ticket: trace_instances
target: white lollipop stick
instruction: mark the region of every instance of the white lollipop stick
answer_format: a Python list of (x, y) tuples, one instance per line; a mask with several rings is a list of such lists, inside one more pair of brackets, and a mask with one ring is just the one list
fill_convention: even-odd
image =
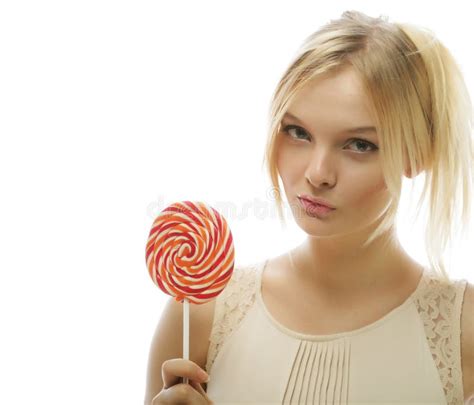
[[(183, 359), (188, 360), (189, 360), (189, 302), (187, 298), (184, 298), (183, 309)], [(188, 384), (188, 377), (183, 377), (183, 382), (184, 384)]]

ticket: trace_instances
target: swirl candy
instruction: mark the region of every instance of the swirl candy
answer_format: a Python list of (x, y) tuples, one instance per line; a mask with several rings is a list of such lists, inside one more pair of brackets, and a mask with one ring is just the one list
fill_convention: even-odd
[[(174, 297), (176, 301), (183, 302), (183, 358), (189, 361), (189, 302), (196, 304), (202, 304), (211, 300), (220, 294), (225, 287), (232, 275), (234, 267), (234, 250), (232, 234), (224, 218), (214, 209), (201, 202), (184, 201), (172, 204), (160, 213), (153, 223), (146, 247), (146, 261), (149, 273), (153, 281), (163, 292)], [(183, 377), (183, 383), (188, 384), (188, 377)]]
[(220, 294), (227, 284), (232, 275), (234, 267), (234, 250), (232, 234), (225, 219), (213, 208), (201, 202), (182, 201), (172, 204), (162, 211), (155, 220), (151, 229), (146, 247), (146, 261), (149, 273), (153, 281), (163, 292), (174, 297), (176, 301), (185, 303), (202, 304), (211, 300)]

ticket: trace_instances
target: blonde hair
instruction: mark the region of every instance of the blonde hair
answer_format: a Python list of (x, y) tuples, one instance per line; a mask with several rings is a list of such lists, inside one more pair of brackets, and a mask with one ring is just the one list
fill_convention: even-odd
[[(380, 146), (380, 161), (386, 184), (392, 199), (383, 220), (366, 241), (365, 247), (395, 224), (401, 194), (402, 177), (406, 167), (415, 178), (421, 171), (425, 173), (423, 190), (418, 203), (417, 218), (422, 201), (429, 200), (428, 222), (425, 231), (425, 243), (430, 264), (440, 276), (448, 278), (442, 258), (447, 245), (451, 241), (455, 225), (463, 225), (463, 233), (470, 219), (472, 200), (474, 143), (472, 137), (472, 104), (460, 68), (449, 51), (430, 30), (404, 23), (392, 23), (384, 16), (374, 18), (357, 11), (345, 11), (339, 19), (330, 21), (306, 39), (280, 80), (272, 97), (269, 114), (269, 131), (264, 160), (273, 188), (279, 216), (283, 221), (281, 192), (276, 164), (277, 140), (283, 116), (297, 93), (305, 84), (321, 75), (350, 65), (357, 72), (370, 99), (370, 108), (378, 131)], [(460, 223), (455, 222), (457, 212), (461, 212)]]

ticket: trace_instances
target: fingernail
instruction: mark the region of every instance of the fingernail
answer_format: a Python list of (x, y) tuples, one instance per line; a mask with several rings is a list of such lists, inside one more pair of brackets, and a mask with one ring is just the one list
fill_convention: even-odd
[(204, 380), (203, 382), (208, 382), (210, 380), (208, 375), (204, 370), (200, 369), (198, 373), (200, 378)]

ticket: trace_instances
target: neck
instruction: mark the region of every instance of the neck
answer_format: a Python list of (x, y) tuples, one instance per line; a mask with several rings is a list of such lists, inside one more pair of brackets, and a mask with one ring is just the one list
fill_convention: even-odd
[(307, 284), (311, 285), (320, 290), (330, 291), (334, 294), (349, 295), (356, 289), (358, 294), (371, 290), (375, 286), (381, 286), (392, 285), (406, 274), (401, 274), (411, 260), (397, 240), (394, 227), (375, 240), (367, 248), (362, 245), (375, 227), (361, 231), (347, 235), (328, 238), (320, 238), (310, 237), (300, 246), (290, 253), (290, 259), (298, 277)]

